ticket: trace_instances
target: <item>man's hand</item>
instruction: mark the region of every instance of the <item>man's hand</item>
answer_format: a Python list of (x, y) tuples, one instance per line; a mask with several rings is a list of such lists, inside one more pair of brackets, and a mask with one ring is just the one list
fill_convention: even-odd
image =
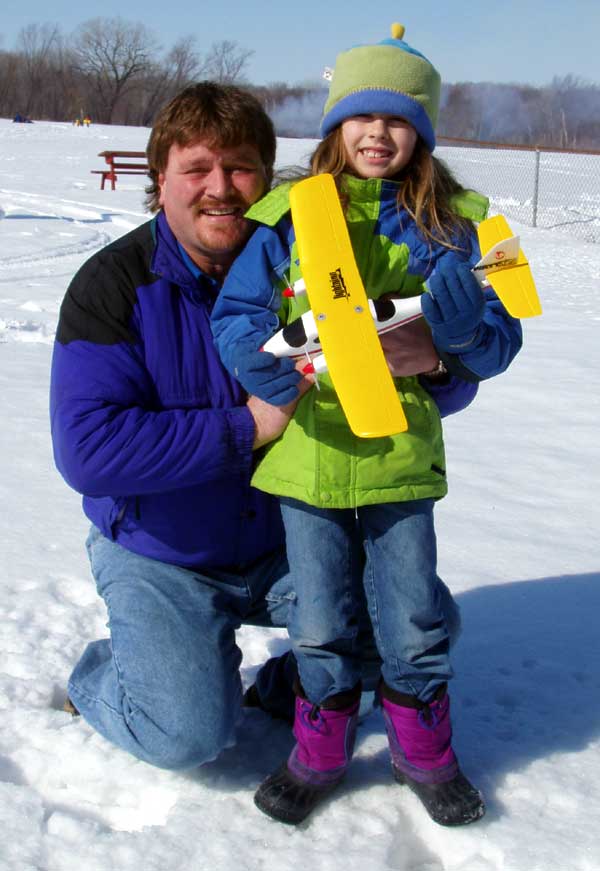
[[(255, 396), (250, 396), (248, 400), (247, 405), (254, 419), (255, 427), (254, 451), (279, 437), (287, 426), (301, 397), (314, 385), (314, 376), (307, 375), (302, 378), (297, 385), (299, 395), (294, 401), (282, 406), (276, 406), (262, 400)], [(300, 373), (305, 364), (305, 360), (295, 366)]]
[(410, 376), (432, 371), (438, 364), (439, 356), (433, 344), (430, 331), (423, 317), (419, 319), (382, 335), (381, 344), (390, 370), (393, 376)]

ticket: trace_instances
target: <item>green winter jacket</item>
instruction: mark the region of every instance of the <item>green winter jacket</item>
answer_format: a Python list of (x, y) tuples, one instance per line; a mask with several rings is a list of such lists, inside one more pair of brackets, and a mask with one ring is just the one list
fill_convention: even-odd
[[(394, 379), (408, 422), (408, 431), (394, 436), (362, 440), (351, 432), (328, 375), (319, 377), (320, 390), (312, 389), (301, 399), (293, 418), (280, 438), (266, 447), (251, 481), (254, 486), (273, 495), (286, 496), (323, 508), (347, 508), (378, 503), (442, 497), (447, 493), (446, 468), (441, 423), (436, 403), (414, 376)], [(397, 183), (376, 179), (363, 180), (344, 175), (342, 191), (347, 195), (346, 217), (357, 264), (368, 296), (375, 299), (390, 292), (409, 297), (420, 294), (439, 257), (449, 250), (425, 240), (405, 213), (397, 207)], [(262, 224), (235, 263), (220, 296), (220, 306), (248, 293), (249, 283), (270, 281), (276, 301), (283, 286), (292, 285), (300, 276), (293, 228), (289, 215), (290, 183), (274, 190), (250, 209), (248, 216)], [(487, 200), (469, 191), (456, 201), (456, 212), (478, 221), (485, 217)], [(284, 324), (293, 321), (309, 308), (305, 295), (284, 301), (278, 315)], [(474, 234), (457, 239), (466, 260), (476, 262), (480, 255)]]

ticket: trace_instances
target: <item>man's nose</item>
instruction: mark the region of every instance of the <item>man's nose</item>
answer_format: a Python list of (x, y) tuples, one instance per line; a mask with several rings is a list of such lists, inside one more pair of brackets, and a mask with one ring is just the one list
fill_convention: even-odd
[(215, 198), (222, 198), (229, 194), (232, 187), (231, 174), (221, 166), (216, 163), (205, 178), (205, 193)]

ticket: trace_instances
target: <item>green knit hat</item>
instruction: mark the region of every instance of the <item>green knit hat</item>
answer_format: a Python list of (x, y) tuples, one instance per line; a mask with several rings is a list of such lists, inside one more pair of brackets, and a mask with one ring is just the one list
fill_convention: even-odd
[(382, 113), (402, 117), (409, 121), (431, 151), (435, 149), (435, 126), (437, 122), (441, 85), (440, 75), (427, 58), (403, 41), (405, 27), (396, 23), (391, 26), (391, 37), (377, 44), (356, 46), (338, 55), (321, 124), (321, 132), (324, 137), (347, 118), (357, 115)]

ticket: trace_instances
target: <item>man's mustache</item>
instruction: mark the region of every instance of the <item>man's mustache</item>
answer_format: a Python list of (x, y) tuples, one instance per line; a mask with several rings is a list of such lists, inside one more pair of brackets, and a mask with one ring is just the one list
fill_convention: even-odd
[(244, 212), (248, 209), (249, 204), (239, 199), (230, 199), (218, 200), (202, 201), (193, 205), (197, 213), (205, 210), (226, 209), (239, 209)]

